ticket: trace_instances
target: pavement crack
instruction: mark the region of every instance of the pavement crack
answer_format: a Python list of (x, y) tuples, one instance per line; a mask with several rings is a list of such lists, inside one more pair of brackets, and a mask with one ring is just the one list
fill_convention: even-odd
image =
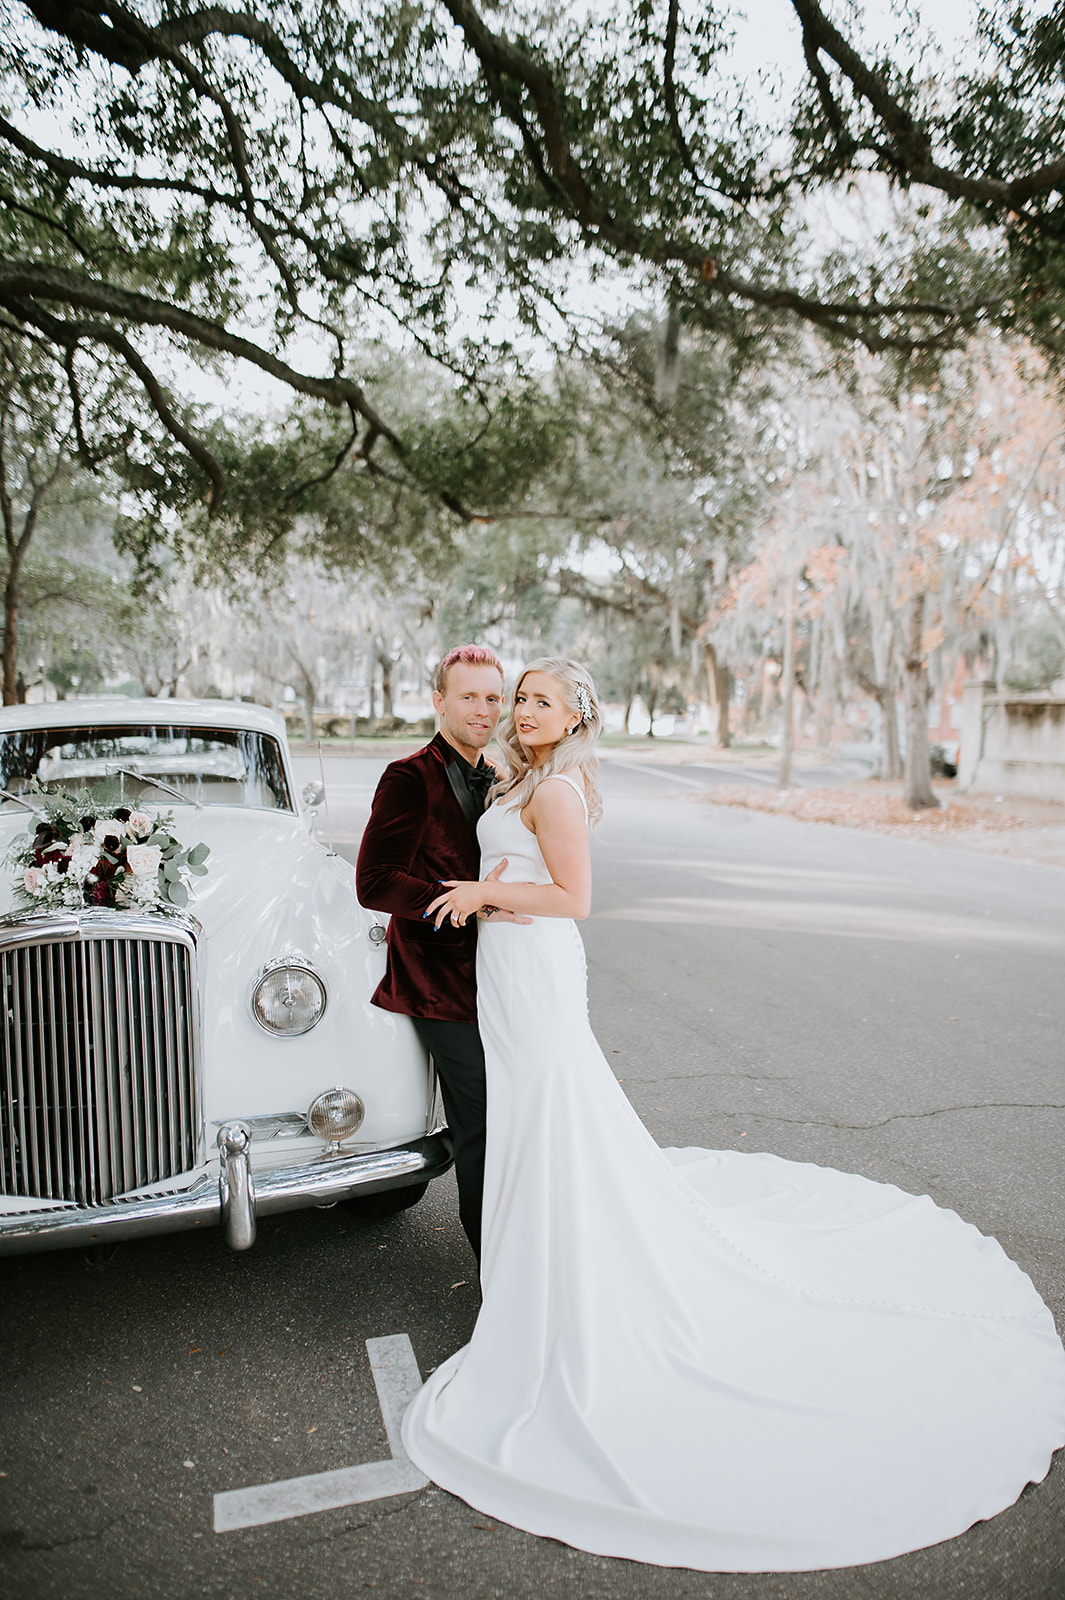
[(70, 1536), (49, 1541), (43, 1540), (33, 1540), (21, 1529), (11, 1529), (0, 1531), (0, 1548), (10, 1553), (46, 1553), (71, 1547), (86, 1542), (93, 1542), (102, 1538), (122, 1519), (115, 1519), (95, 1531), (75, 1533)]
[(1064, 1103), (1003, 1102), (979, 1102), (931, 1109), (921, 1112), (896, 1114), (875, 1122), (852, 1124), (823, 1119), (776, 1116), (765, 1112), (759, 1108), (738, 1112), (718, 1110), (716, 1115), (738, 1119), (770, 1121), (800, 1126), (821, 1126), (847, 1131), (866, 1131), (884, 1127), (899, 1120), (920, 1120), (960, 1112), (987, 1109), (1040, 1109), (1065, 1110)]
[(694, 1082), (714, 1079), (724, 1082), (736, 1080), (771, 1083), (788, 1083), (794, 1081), (794, 1075), (781, 1075), (735, 1072), (705, 1071), (701, 1072), (670, 1074), (654, 1078), (638, 1077), (626, 1077), (624, 1081), (633, 1085), (647, 1086), (675, 1082)]
[(343, 1526), (327, 1532), (323, 1532), (309, 1541), (312, 1545), (328, 1544), (366, 1529), (405, 1516), (416, 1503), (422, 1500), (429, 1491), (436, 1487), (431, 1482), (422, 1489), (408, 1492), (402, 1497), (403, 1503), (364, 1516), (357, 1521), (346, 1521)]

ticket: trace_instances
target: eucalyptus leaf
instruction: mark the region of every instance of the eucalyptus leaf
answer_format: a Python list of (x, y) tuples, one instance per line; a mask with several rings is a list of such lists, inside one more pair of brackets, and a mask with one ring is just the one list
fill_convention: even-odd
[(182, 907), (188, 904), (188, 892), (183, 883), (181, 881), (169, 883), (167, 887), (167, 897), (172, 904)]

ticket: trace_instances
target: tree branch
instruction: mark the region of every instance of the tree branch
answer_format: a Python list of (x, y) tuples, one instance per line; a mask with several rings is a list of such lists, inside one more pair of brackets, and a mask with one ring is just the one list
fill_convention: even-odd
[[(890, 90), (883, 78), (869, 67), (825, 15), (818, 0), (790, 0), (802, 27), (804, 50), (824, 102), (821, 86), (823, 70), (812, 65), (821, 52), (829, 56), (849, 81), (857, 95), (869, 105), (894, 142), (893, 150), (881, 150), (912, 181), (923, 183), (955, 198), (988, 204), (1004, 210), (1021, 211), (1026, 202), (1037, 195), (1061, 188), (1065, 180), (1065, 158), (1055, 160), (1027, 175), (1004, 181), (987, 177), (973, 178), (933, 161), (931, 137)], [(1044, 229), (1049, 224), (1038, 216), (1026, 212), (1026, 220)]]
[(676, 46), (679, 18), (679, 0), (669, 0), (663, 67), (663, 88), (668, 120), (673, 140), (683, 164), (695, 182), (704, 189), (708, 187), (696, 168), (693, 156), (681, 126), (677, 104), (675, 81), (675, 64)]
[[(993, 308), (999, 300), (980, 301), (956, 308), (940, 302), (822, 302), (785, 287), (766, 287), (729, 273), (704, 247), (680, 240), (661, 240), (661, 236), (619, 220), (597, 196), (571, 148), (560, 95), (549, 71), (506, 39), (489, 30), (470, 0), (444, 0), (447, 9), (462, 31), (492, 84), (508, 77), (526, 85), (543, 135), (542, 163), (564, 198), (568, 212), (589, 236), (626, 255), (660, 266), (676, 263), (688, 266), (704, 288), (719, 296), (735, 296), (768, 309), (788, 310), (832, 333), (863, 344), (872, 351), (938, 349), (951, 345), (968, 315)], [(883, 333), (869, 324), (896, 317), (928, 318), (948, 324), (942, 331), (925, 334)], [(526, 133), (523, 121), (516, 118), (511, 97), (496, 93), (500, 109)]]
[(37, 326), (36, 317), (27, 317), (27, 301), (53, 302), (146, 326), (161, 327), (198, 345), (243, 359), (299, 392), (337, 406), (350, 406), (387, 440), (401, 460), (405, 452), (397, 435), (384, 423), (357, 384), (342, 376), (319, 378), (301, 372), (255, 343), (231, 332), (225, 325), (164, 300), (125, 289), (62, 268), (25, 261), (0, 261), (0, 302), (17, 321), (30, 321)]

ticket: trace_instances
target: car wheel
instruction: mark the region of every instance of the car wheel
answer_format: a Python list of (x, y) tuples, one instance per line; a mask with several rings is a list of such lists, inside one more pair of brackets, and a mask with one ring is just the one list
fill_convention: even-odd
[(371, 1221), (383, 1220), (415, 1205), (423, 1198), (428, 1188), (428, 1183), (422, 1183), (380, 1192), (363, 1197), (350, 1197), (341, 1203), (362, 1220)]

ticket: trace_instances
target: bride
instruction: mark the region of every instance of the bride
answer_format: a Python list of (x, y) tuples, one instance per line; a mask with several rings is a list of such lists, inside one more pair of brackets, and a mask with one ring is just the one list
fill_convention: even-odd
[(488, 1072), (488, 1134), (484, 1200), (483, 1304), (470, 1342), (434, 1372), (407, 1412), (402, 1432), (409, 1456), (425, 1474), (487, 1515), (597, 1554), (710, 1571), (806, 1570), (874, 1562), (947, 1539), (1010, 1505), (1029, 1481), (1041, 1481), (1065, 1435), (1065, 1358), (1049, 1310), (997, 1243), (931, 1201), (859, 1177), (759, 1154), (658, 1149), (630, 1106), (589, 1029), (583, 944), (575, 925), (590, 909), (588, 824), (601, 814), (594, 747), (602, 724), (592, 680), (576, 662), (546, 658), (523, 671), (500, 740), (509, 768), (479, 826), (483, 877), (504, 866), (498, 881), (450, 884), (427, 914), (461, 923), (490, 904), (534, 919), (527, 925), (480, 922), (477, 999)]

